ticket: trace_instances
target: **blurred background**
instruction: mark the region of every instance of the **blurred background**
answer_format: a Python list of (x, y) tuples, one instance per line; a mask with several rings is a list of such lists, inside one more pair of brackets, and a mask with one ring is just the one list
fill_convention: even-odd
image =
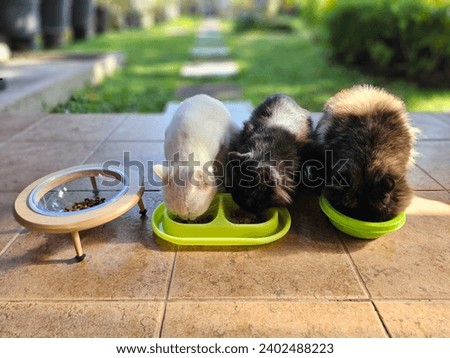
[[(0, 62), (6, 63), (16, 56), (32, 56), (46, 52), (82, 53), (120, 51), (127, 57), (126, 66), (99, 85), (88, 87), (74, 94), (68, 102), (53, 108), (53, 112), (161, 112), (168, 101), (182, 98), (177, 90), (187, 86), (211, 84), (236, 87), (235, 95), (219, 94), (220, 99), (246, 99), (256, 105), (271, 93), (284, 92), (295, 98), (299, 104), (313, 111), (321, 111), (324, 101), (341, 89), (359, 83), (371, 83), (388, 89), (404, 99), (409, 109), (417, 111), (448, 111), (450, 107), (450, 0), (242, 0), (0, 0)], [(217, 17), (228, 59), (238, 63), (239, 71), (230, 77), (186, 78), (180, 75), (181, 66), (194, 60), (190, 51), (195, 45), (198, 28), (206, 17)]]

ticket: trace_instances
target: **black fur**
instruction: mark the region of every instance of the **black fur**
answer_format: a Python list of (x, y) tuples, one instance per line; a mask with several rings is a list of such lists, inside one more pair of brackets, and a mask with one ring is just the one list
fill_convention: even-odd
[(279, 206), (285, 206), (291, 203), (293, 195), (301, 177), (300, 172), (302, 157), (302, 148), (310, 139), (312, 132), (311, 120), (308, 112), (297, 105), (293, 99), (286, 95), (276, 94), (265, 99), (253, 112), (250, 119), (245, 123), (243, 129), (231, 144), (231, 151), (228, 155), (226, 186), (227, 191), (231, 193), (235, 202), (244, 209), (251, 212), (258, 213), (270, 207)]

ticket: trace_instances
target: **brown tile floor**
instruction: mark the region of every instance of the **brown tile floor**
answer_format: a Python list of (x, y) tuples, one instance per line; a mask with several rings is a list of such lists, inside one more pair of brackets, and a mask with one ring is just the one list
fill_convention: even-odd
[[(117, 115), (1, 115), (0, 155), (0, 337), (450, 337), (450, 186), (449, 182), (450, 114), (412, 114), (413, 123), (422, 130), (417, 148), (420, 155), (409, 176), (417, 194), (408, 211), (407, 225), (399, 231), (375, 240), (358, 240), (337, 232), (323, 216), (314, 197), (303, 194), (291, 209), (293, 223), (290, 231), (282, 240), (260, 247), (176, 247), (154, 236), (148, 219), (140, 219), (137, 207), (106, 225), (82, 232), (82, 244), (87, 256), (83, 263), (76, 262), (70, 236), (32, 232), (19, 226), (13, 219), (11, 207), (19, 192), (33, 181), (54, 171), (78, 164), (116, 160), (123, 161), (125, 151), (130, 153), (130, 160), (144, 161), (144, 177), (151, 173), (151, 160), (159, 162), (163, 159), (163, 133), (169, 119), (162, 115), (123, 114)], [(162, 200), (158, 185), (147, 184), (144, 201), (150, 212)]]

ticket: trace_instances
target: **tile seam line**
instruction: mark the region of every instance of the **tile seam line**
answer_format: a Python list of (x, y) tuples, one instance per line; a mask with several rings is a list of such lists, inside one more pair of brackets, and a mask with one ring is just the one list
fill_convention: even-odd
[(24, 229), (20, 229), (9, 241), (3, 248), (0, 252), (0, 260), (1, 258), (5, 252), (9, 250), (9, 249), (14, 243), (22, 233)]
[(418, 168), (427, 176), (440, 186), (443, 190), (448, 191), (448, 189), (432, 176), (424, 169), (419, 165), (416, 162), (415, 165)]
[[(38, 126), (43, 122), (49, 118), (51, 117), (51, 113), (46, 113), (44, 116), (34, 123), (28, 126), (24, 129), (18, 133), (17, 133), (10, 138), (4, 142), (2, 146), (10, 143), (11, 142), (15, 141), (15, 139), (21, 135), (30, 131), (34, 128)], [(19, 113), (16, 115), (20, 115), (20, 113)], [(20, 142), (20, 139), (19, 141), (16, 142)]]
[(122, 124), (131, 114), (122, 114), (123, 117), (119, 122), (113, 129), (109, 134), (108, 136), (107, 136), (95, 146), (91, 152), (87, 154), (83, 160), (82, 159), (81, 164), (86, 164), (90, 157), (92, 157), (97, 150), (103, 145)]
[(350, 266), (363, 290), (367, 297), (370, 301), (372, 300), (372, 296), (368, 288), (365, 283), (359, 270), (350, 253), (341, 236), (341, 233), (335, 228), (333, 228), (338, 238), (340, 245), (344, 251), (346, 255), (347, 261), (349, 262)]
[(158, 337), (161, 338), (163, 332), (166, 315), (168, 302), (169, 302), (169, 296), (172, 285), (178, 254), (178, 250), (175, 250), (172, 266), (167, 285), (165, 294), (163, 310), (161, 317), (161, 319), (158, 333)]
[(393, 338), (393, 336), (388, 327), (382, 315), (374, 301), (370, 300), (372, 301), (370, 303), (376, 314), (381, 323), (382, 326), (389, 338)]
[(63, 304), (72, 303), (164, 303), (164, 298), (146, 299), (105, 299), (107, 298), (101, 299), (78, 299), (74, 298), (66, 299), (51, 299), (35, 298), (23, 299), (25, 300), (17, 299), (0, 299), (0, 304), (7, 303), (21, 303), (25, 304), (34, 303), (42, 303), (55, 304), (59, 303)]
[(363, 288), (363, 289), (368, 296), (370, 304), (375, 313), (385, 332), (388, 337), (392, 339), (392, 335), (383, 318), (383, 317), (374, 302), (371, 294), (369, 289), (365, 283), (362, 276), (347, 247), (344, 242), (340, 233), (336, 228), (335, 230), (337, 233), (339, 242), (344, 250), (349, 261), (352, 267), (352, 269), (356, 275), (358, 280)]
[(0, 298), (0, 304), (5, 303), (92, 303), (115, 303), (119, 302), (126, 303), (163, 303), (167, 301), (167, 303), (230, 303), (234, 302), (245, 303), (371, 303), (375, 302), (410, 303), (450, 303), (450, 298), (377, 298), (373, 300), (365, 299), (328, 299), (284, 298), (280, 299), (270, 298), (191, 298), (174, 298), (166, 300), (165, 298), (144, 298), (125, 298), (109, 299), (105, 298), (97, 299), (70, 298), (66, 299), (55, 299), (33, 298), (22, 299), (12, 298), (10, 299)]
[(329, 298), (316, 298), (318, 299), (310, 298), (265, 298), (261, 297), (257, 298), (253, 297), (245, 298), (213, 298), (197, 297), (187, 298), (180, 297), (176, 298), (171, 298), (167, 301), (171, 303), (176, 302), (251, 302), (270, 302), (274, 303), (279, 302), (320, 302), (324, 303), (341, 302), (369, 303), (373, 301), (382, 302), (445, 302), (450, 303), (450, 298), (413, 298), (409, 297), (403, 298), (377, 298), (373, 299), (363, 298), (335, 298), (337, 299)]
[(446, 142), (450, 141), (450, 138), (425, 138), (421, 139), (418, 139), (418, 142)]

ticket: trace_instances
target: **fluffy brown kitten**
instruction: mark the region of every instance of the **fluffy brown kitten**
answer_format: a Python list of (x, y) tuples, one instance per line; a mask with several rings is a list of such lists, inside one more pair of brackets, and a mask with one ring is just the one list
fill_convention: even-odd
[(322, 193), (336, 209), (351, 217), (368, 221), (385, 221), (393, 218), (409, 205), (412, 197), (412, 191), (406, 179), (407, 170), (413, 163), (414, 130), (409, 123), (404, 103), (398, 98), (382, 89), (367, 85), (360, 85), (341, 91), (326, 102), (323, 116), (319, 122), (314, 134), (315, 140), (325, 158)]

